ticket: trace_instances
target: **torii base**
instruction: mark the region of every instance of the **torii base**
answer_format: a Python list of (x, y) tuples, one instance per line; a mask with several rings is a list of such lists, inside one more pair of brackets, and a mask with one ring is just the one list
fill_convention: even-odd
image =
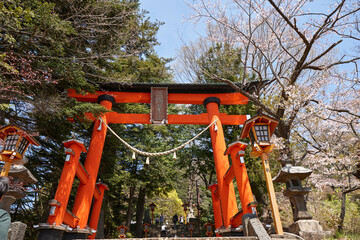
[(52, 226), (46, 227), (44, 228), (40, 226), (40, 227), (38, 230), (38, 240), (47, 240), (51, 239), (58, 240), (62, 240), (65, 230), (65, 228), (61, 226)]
[(63, 226), (54, 225), (40, 224), (40, 225), (37, 230), (38, 230), (38, 236), (37, 240), (64, 240), (83, 239), (87, 239), (88, 236), (92, 234), (92, 232), (88, 229), (68, 229)]

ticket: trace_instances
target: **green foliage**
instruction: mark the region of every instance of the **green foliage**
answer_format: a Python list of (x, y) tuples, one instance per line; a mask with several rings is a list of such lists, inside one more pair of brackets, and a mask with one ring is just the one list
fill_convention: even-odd
[[(322, 226), (327, 230), (329, 230), (339, 238), (343, 235), (360, 235), (360, 230), (358, 222), (360, 221), (360, 201), (358, 197), (360, 193), (356, 192), (351, 194), (347, 194), (345, 203), (346, 211), (342, 233), (336, 231), (337, 228), (340, 222), (340, 214), (342, 201), (341, 200), (341, 192), (330, 192), (325, 195), (327, 196), (315, 200), (313, 199), (310, 203), (309, 209), (311, 214), (321, 221)], [(326, 194), (318, 193), (318, 197)]]
[[(0, 23), (2, 27), (0, 31), (0, 94), (6, 101), (1, 103), (1, 113), (12, 122), (30, 131), (38, 132), (41, 147), (31, 149), (28, 153), (29, 163), (26, 165), (39, 181), (33, 194), (13, 205), (12, 214), (13, 220), (25, 221), (30, 225), (46, 222), (48, 215), (48, 201), (54, 197), (58, 181), (64, 162), (65, 155), (62, 142), (74, 136), (88, 146), (93, 124), (84, 116), (84, 112), (91, 113), (95, 116), (108, 111), (96, 104), (76, 102), (66, 96), (67, 89), (72, 88), (80, 92), (99, 90), (98, 84), (109, 81), (120, 81), (163, 82), (170, 81), (170, 75), (165, 65), (169, 60), (157, 56), (153, 48), (157, 43), (156, 36), (160, 23), (150, 21), (146, 16), (146, 12), (140, 10), (138, 1), (97, 1), (87, 0), (79, 1), (63, 0), (59, 1), (19, 0), (8, 0), (0, 3)], [(149, 196), (161, 188), (167, 191), (172, 188), (172, 182), (177, 174), (171, 174), (171, 163), (165, 156), (152, 166), (144, 167), (143, 158), (132, 161), (127, 150), (112, 136), (108, 134), (99, 176), (111, 189), (104, 199), (106, 229), (108, 236), (116, 237), (116, 227), (125, 220), (128, 197), (128, 184), (134, 185), (138, 191), (140, 185), (147, 185)], [(154, 151), (168, 147), (161, 140), (163, 135), (172, 135), (164, 131), (154, 135), (158, 128), (135, 126), (112, 126), (116, 130), (122, 132), (128, 141), (134, 140), (136, 145), (149, 151)], [(35, 231), (27, 231), (26, 239), (35, 239)], [(127, 106), (114, 106), (114, 110), (126, 112)], [(76, 193), (76, 182), (69, 201), (72, 202)], [(148, 111), (148, 106), (140, 106), (138, 111)], [(68, 117), (72, 118), (77, 122), (69, 122)], [(143, 142), (144, 135), (150, 136)], [(81, 162), (86, 158), (82, 155)]]
[[(241, 82), (244, 80), (243, 77), (244, 71), (242, 61), (242, 52), (241, 48), (235, 48), (227, 43), (216, 43), (209, 47), (205, 53), (197, 60), (197, 64), (201, 67), (203, 73), (197, 73), (197, 81), (201, 83), (205, 83), (214, 82), (208, 75), (215, 75), (222, 78), (227, 79), (233, 82)], [(249, 80), (253, 80), (255, 75), (248, 75), (245, 77)]]
[[(66, 97), (66, 90), (72, 88), (83, 94), (87, 91), (92, 92), (99, 89), (99, 84), (110, 81), (151, 82), (171, 82), (171, 76), (166, 65), (170, 61), (157, 56), (153, 48), (157, 43), (156, 35), (160, 22), (149, 22), (145, 12), (140, 10), (138, 1), (97, 1), (87, 0), (79, 1), (63, 0), (59, 1), (19, 0), (9, 0), (1, 3), (0, 22), (4, 28), (0, 31), (0, 76), (2, 93), (8, 93), (5, 84), (9, 84), (16, 89), (5, 100), (10, 101), (2, 104), (1, 110), (11, 122), (38, 133), (41, 147), (34, 148), (28, 153), (29, 163), (26, 165), (39, 181), (31, 195), (13, 205), (12, 214), (13, 220), (25, 221), (30, 225), (46, 222), (48, 214), (48, 201), (54, 197), (58, 181), (64, 162), (64, 148), (62, 142), (74, 137), (84, 142), (86, 147), (89, 143), (93, 124), (83, 113), (92, 113), (95, 117), (108, 111), (97, 104), (77, 102)], [(206, 188), (216, 180), (210, 135), (206, 133), (197, 140), (177, 153), (178, 157), (175, 161), (171, 155), (150, 158), (150, 165), (145, 165), (145, 156), (138, 156), (132, 160), (132, 152), (128, 149), (113, 135), (109, 133), (106, 140), (98, 176), (101, 180), (109, 186), (110, 191), (106, 192), (103, 204), (105, 231), (106, 237), (118, 237), (117, 227), (122, 224), (134, 218), (135, 211), (144, 207), (142, 196), (158, 201), (159, 206), (157, 214), (164, 212), (170, 218), (174, 213), (183, 214), (181, 206), (183, 202), (193, 204), (200, 208), (202, 224), (212, 220), (212, 206), (210, 193)], [(122, 125), (111, 124), (110, 127), (132, 146), (147, 152), (162, 152), (173, 148), (186, 141), (202, 130), (206, 126), (159, 126), (134, 124)], [(210, 48), (208, 56), (198, 59), (212, 72), (235, 81), (240, 81), (243, 72), (238, 49), (232, 49), (228, 46), (219, 44)], [(258, 159), (245, 157), (251, 183), (256, 198), (261, 198), (265, 188)], [(149, 113), (149, 104), (114, 104), (112, 111), (126, 113)], [(174, 114), (180, 113), (199, 114), (207, 111), (203, 106), (192, 106), (186, 109), (172, 104), (169, 108), (169, 113)], [(243, 106), (221, 106), (221, 111), (230, 114), (250, 114), (254, 112), (253, 105)], [(236, 141), (241, 129), (237, 126), (224, 126), (227, 145)], [(26, 239), (35, 239), (35, 231), (27, 231)], [(76, 181), (70, 200), (70, 210), (76, 191)], [(209, 82), (205, 75), (200, 82)], [(21, 62), (27, 63), (23, 69)], [(70, 122), (67, 118), (73, 118), (74, 122)], [(84, 161), (85, 153), (80, 160)], [(197, 190), (200, 197), (196, 198)], [(193, 197), (189, 198), (189, 192)]]
[(156, 216), (161, 216), (159, 215), (163, 214), (165, 223), (167, 220), (170, 224), (173, 216), (176, 212), (177, 216), (184, 215), (183, 206), (182, 208), (183, 203), (181, 199), (179, 199), (178, 195), (175, 189), (167, 193), (161, 193), (155, 197), (148, 199), (147, 205), (148, 205), (152, 202), (156, 204), (156, 207), (154, 213), (154, 224)]

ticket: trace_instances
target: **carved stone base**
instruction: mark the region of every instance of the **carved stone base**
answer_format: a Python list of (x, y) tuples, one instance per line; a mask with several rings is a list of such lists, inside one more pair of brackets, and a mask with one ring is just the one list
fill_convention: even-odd
[(294, 233), (307, 240), (320, 240), (330, 236), (331, 235), (331, 231), (323, 231), (323, 229), (319, 222), (315, 220), (299, 220), (289, 226), (289, 232)]
[(8, 240), (23, 240), (24, 238), (27, 226), (25, 223), (20, 222), (16, 221), (18, 222), (12, 222), (10, 226), (8, 238)]

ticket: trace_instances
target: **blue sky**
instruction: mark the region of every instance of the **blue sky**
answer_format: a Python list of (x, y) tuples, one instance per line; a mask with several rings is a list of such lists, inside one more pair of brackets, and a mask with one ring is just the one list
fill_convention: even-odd
[[(206, 31), (206, 27), (204, 23), (200, 23), (194, 24), (190, 21), (185, 21), (189, 16), (191, 11), (185, 2), (185, 0), (140, 0), (141, 8), (149, 12), (148, 15), (152, 21), (158, 20), (165, 23), (160, 28), (157, 37), (158, 41), (161, 45), (156, 47), (155, 49), (160, 57), (172, 58), (176, 57), (179, 49), (186, 43), (190, 41), (195, 41), (200, 35), (204, 36)], [(320, 12), (328, 10), (329, 0), (314, 0), (313, 2), (309, 2), (307, 6), (314, 11)], [(345, 50), (349, 50), (354, 46), (352, 41), (348, 39)]]
[[(190, 10), (184, 0), (140, 0), (141, 8), (149, 12), (148, 15), (152, 21), (158, 20), (165, 23), (160, 28), (157, 37), (161, 45), (155, 48), (160, 57), (176, 57), (178, 49), (180, 49), (184, 42), (194, 41), (201, 35), (205, 35), (205, 24), (201, 23), (194, 24), (190, 21), (186, 21), (190, 14)], [(329, 3), (329, 0), (316, 0), (316, 1), (308, 3), (310, 8), (317, 11), (322, 11), (326, 10)]]
[(173, 58), (177, 56), (177, 51), (180, 49), (184, 42), (193, 41), (197, 39), (199, 35), (205, 33), (205, 25), (196, 25), (188, 21), (184, 20), (189, 16), (190, 10), (187, 6), (184, 0), (140, 0), (142, 10), (143, 9), (149, 11), (148, 15), (152, 21), (157, 20), (165, 23), (161, 26), (157, 36), (158, 40), (161, 45), (155, 48), (161, 58), (162, 57)]

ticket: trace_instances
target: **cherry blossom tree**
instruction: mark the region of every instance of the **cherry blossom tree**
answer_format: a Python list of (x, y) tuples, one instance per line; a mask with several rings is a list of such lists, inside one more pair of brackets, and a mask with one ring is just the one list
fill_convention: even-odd
[(18, 97), (33, 96), (35, 93), (31, 90), (42, 84), (55, 84), (58, 82), (52, 79), (51, 72), (50, 68), (44, 69), (37, 69), (32, 66), (32, 54), (27, 54), (22, 56), (17, 54), (12, 51), (2, 53), (0, 60), (0, 76), (1, 80), (0, 85), (0, 99), (10, 99)]
[[(341, 0), (328, 5), (328, 9), (317, 12), (308, 10), (312, 3), (307, 1), (241, 0), (215, 1), (198, 0), (188, 4), (193, 10), (192, 20), (197, 21), (206, 20), (208, 25), (208, 34), (206, 38), (209, 42), (225, 42), (241, 50), (241, 59), (243, 68), (241, 84), (245, 85), (250, 81), (249, 76), (254, 75), (259, 84), (253, 94), (249, 94), (229, 80), (216, 74), (207, 72), (200, 66), (196, 70), (215, 80), (227, 83), (250, 99), (256, 105), (267, 113), (281, 120), (275, 133), (283, 142), (282, 164), (289, 161), (294, 162), (291, 152), (290, 140), (293, 129), (301, 126), (301, 121), (315, 114), (320, 114), (319, 109), (333, 112), (330, 118), (325, 120), (334, 121), (337, 112), (338, 121), (345, 121), (355, 128), (359, 121), (358, 104), (358, 98), (359, 82), (357, 64), (360, 58), (352, 52), (355, 50), (348, 46), (350, 36), (356, 39), (356, 19), (360, 11), (359, 1)], [(354, 117), (350, 122), (349, 117)]]
[[(193, 12), (190, 18), (193, 22), (206, 21), (208, 28), (207, 35), (198, 42), (184, 47), (180, 56), (185, 76), (204, 75), (213, 80), (227, 83), (245, 96), (260, 109), (278, 119), (279, 124), (275, 133), (275, 141), (279, 150), (280, 161), (284, 167), (287, 163), (306, 165), (315, 170), (312, 181), (318, 186), (329, 184), (341, 187), (344, 201), (347, 193), (359, 189), (359, 181), (353, 175), (359, 162), (360, 120), (360, 84), (358, 64), (360, 59), (358, 46), (360, 42), (359, 26), (360, 2), (355, 0), (341, 0), (329, 1), (317, 11), (314, 1), (294, 0), (226, 0), (218, 1), (194, 0), (188, 3)], [(239, 50), (243, 70), (239, 85), (217, 73), (207, 71), (201, 64), (196, 56), (206, 54), (206, 45), (212, 45), (216, 43), (226, 43)], [(251, 94), (241, 89), (252, 80), (258, 81), (258, 85)], [(345, 209), (339, 218), (343, 221), (345, 214)], [(339, 222), (339, 231), (342, 227), (342, 222)]]

